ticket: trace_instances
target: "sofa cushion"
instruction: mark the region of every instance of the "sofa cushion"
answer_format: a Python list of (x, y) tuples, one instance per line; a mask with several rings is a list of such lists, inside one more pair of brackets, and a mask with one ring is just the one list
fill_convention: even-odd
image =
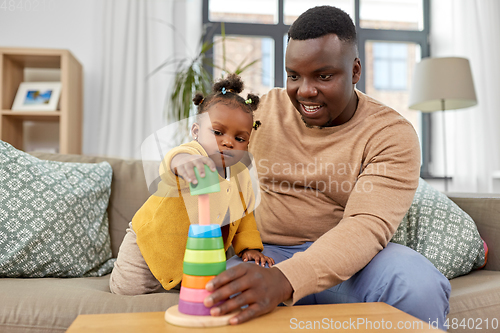
[(477, 193), (452, 193), (448, 195), (454, 202), (471, 216), (475, 222), (481, 236), (485, 241), (488, 247), (488, 259), (485, 268), (487, 270), (491, 270), (500, 271), (500, 225), (499, 221), (500, 209), (500, 193), (489, 193), (485, 194)]
[(422, 179), (420, 179), (418, 188), (409, 210), (397, 230), (391, 241), (410, 247), (423, 255), (433, 263), (438, 270), (449, 279), (468, 273), (472, 270), (485, 266), (485, 249), (475, 223), (470, 216), (461, 209), (445, 195), (435, 189)]
[(64, 277), (101, 276), (110, 272), (112, 268), (110, 241), (106, 209), (109, 198), (112, 170), (108, 163), (90, 164), (43, 161), (16, 149), (7, 143), (0, 141), (0, 277)]
[(126, 160), (117, 158), (64, 154), (55, 154), (39, 152), (32, 152), (30, 154), (40, 159), (64, 162), (99, 163), (105, 161), (109, 163), (113, 170), (110, 199), (108, 205), (109, 227), (113, 257), (117, 256), (119, 248), (125, 235), (129, 223), (134, 215), (137, 211), (151, 195), (146, 184), (145, 175), (147, 171), (158, 174), (159, 162), (150, 166), (148, 170), (143, 170), (145, 163), (140, 160)]
[(101, 277), (79, 278), (44, 278), (26, 279), (6, 278), (0, 280), (0, 294), (2, 298), (0, 310), (0, 332), (4, 333), (21, 332), (25, 333), (36, 332), (65, 332), (78, 315), (85, 314), (117, 313), (163, 311), (178, 303), (178, 290), (163, 293), (133, 296), (127, 296), (112, 294), (109, 289), (109, 274)]
[(481, 329), (484, 332), (497, 332), (500, 328), (500, 318), (498, 315), (500, 312), (500, 272), (496, 271), (481, 270), (472, 272), (469, 274), (450, 280), (452, 291), (450, 298), (450, 312), (448, 317), (450, 326), (450, 331), (457, 332), (469, 332)]

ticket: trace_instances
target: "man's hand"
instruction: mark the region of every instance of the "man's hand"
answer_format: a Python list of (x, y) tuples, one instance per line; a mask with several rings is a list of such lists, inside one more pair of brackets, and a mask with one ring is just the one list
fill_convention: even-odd
[[(227, 314), (248, 304), (240, 313), (229, 320), (229, 324), (239, 324), (261, 315), (272, 311), (277, 305), (291, 297), (293, 290), (291, 285), (288, 280), (278, 268), (264, 268), (254, 264), (246, 263), (242, 263), (223, 272), (207, 283), (206, 290), (213, 293), (204, 300), (205, 306), (210, 307), (221, 301), (228, 300), (219, 306), (212, 308), (211, 315), (217, 316)], [(242, 292), (230, 300), (229, 296)]]

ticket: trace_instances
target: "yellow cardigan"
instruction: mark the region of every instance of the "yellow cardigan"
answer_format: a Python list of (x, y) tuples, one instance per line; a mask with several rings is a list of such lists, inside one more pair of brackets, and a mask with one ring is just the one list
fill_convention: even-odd
[[(171, 173), (170, 164), (172, 159), (176, 154), (185, 153), (207, 156), (206, 152), (198, 142), (193, 141), (171, 150), (165, 157), (160, 168), (161, 181), (157, 190), (136, 213), (132, 220), (132, 226), (137, 236), (137, 244), (143, 257), (152, 273), (165, 289), (169, 290), (178, 284), (182, 279), (183, 261), (190, 223), (198, 223), (198, 213), (197, 196), (190, 196), (189, 183)], [(230, 181), (219, 176), (221, 191), (209, 194), (211, 223), (221, 224), (229, 209), (230, 218), (229, 233), (224, 245), (226, 251), (232, 243), (237, 255), (246, 249), (257, 249), (262, 250), (263, 246), (253, 213), (255, 205), (255, 198), (251, 184), (250, 175), (245, 165), (240, 162), (230, 168)]]

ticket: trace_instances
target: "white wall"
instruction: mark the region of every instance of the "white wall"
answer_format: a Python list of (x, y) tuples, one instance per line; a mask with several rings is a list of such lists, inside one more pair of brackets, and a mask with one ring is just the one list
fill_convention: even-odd
[[(46, 7), (39, 6), (36, 12), (27, 5), (35, 1), (14, 1), (24, 4), (26, 8), (10, 7), (8, 4), (6, 9), (0, 9), (0, 47), (60, 48), (70, 50), (83, 66), (84, 72), (84, 122), (83, 126), (84, 140), (83, 149), (85, 153), (92, 153), (91, 141), (84, 138), (91, 138), (94, 124), (92, 124), (93, 114), (99, 112), (99, 107), (101, 84), (100, 76), (101, 68), (101, 56), (102, 41), (101, 37), (102, 25), (102, 0), (53, 0), (39, 1), (39, 3), (47, 3)], [(38, 132), (27, 130), (26, 136), (40, 142), (29, 142), (25, 143), (32, 149), (38, 149), (47, 147), (47, 139), (49, 146), (52, 140), (57, 140), (57, 136), (51, 135), (41, 138)], [(41, 129), (51, 133), (55, 125), (49, 125)]]
[[(15, 0), (16, 4), (21, 3), (26, 8), (11, 7), (8, 0), (6, 9), (0, 8), (0, 47), (58, 48), (70, 50), (82, 65), (84, 70), (83, 149), (83, 154), (98, 155), (99, 147), (108, 143), (99, 141), (99, 135), (101, 114), (106, 111), (101, 108), (103, 84), (104, 63), (103, 59), (104, 43), (103, 33), (105, 28), (104, 15), (104, 7), (110, 0), (41, 0), (37, 3), (47, 3), (46, 7), (39, 6), (36, 11), (28, 6), (36, 0)], [(174, 16), (175, 22), (166, 22), (170, 19), (164, 18), (165, 23), (174, 23), (178, 32), (172, 48), (178, 57), (194, 56), (201, 34), (201, 0), (174, 0), (173, 5), (174, 14), (166, 13), (165, 17)], [(58, 144), (57, 124), (45, 124), (26, 122), (25, 127), (25, 150), (45, 150)], [(34, 74), (40, 76), (36, 71), (31, 71), (25, 76), (26, 80), (39, 81), (39, 78), (33, 79)], [(112, 6), (126, 6), (129, 1), (120, 0), (112, 2)], [(43, 77), (53, 80), (58, 78), (57, 74), (48, 76), (44, 72)], [(159, 21), (163, 14), (158, 12)], [(167, 0), (146, 0), (154, 2)], [(120, 131), (128, 130), (120, 127)], [(121, 157), (117, 153), (112, 156)]]
[[(497, 110), (500, 103), (500, 96), (498, 92), (498, 78), (500, 74), (500, 66), (497, 60), (500, 56), (500, 40), (499, 27), (500, 3), (496, 0), (440, 0), (431, 2), (431, 29), (430, 40), (432, 57), (440, 57), (457, 56), (469, 59), (473, 76), (478, 104), (473, 107), (445, 112), (446, 136), (446, 143), (448, 159), (448, 174), (454, 178), (450, 183), (449, 192), (498, 192), (500, 188), (499, 182), (500, 158), (500, 135), (498, 129), (500, 125), (500, 114)], [(439, 174), (443, 172), (443, 116), (440, 111), (433, 113), (433, 153), (436, 158), (432, 170)]]

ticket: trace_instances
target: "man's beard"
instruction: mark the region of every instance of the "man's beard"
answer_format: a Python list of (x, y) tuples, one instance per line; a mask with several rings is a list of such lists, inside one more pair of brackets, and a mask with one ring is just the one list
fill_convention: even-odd
[(301, 118), (304, 123), (306, 127), (311, 128), (315, 128), (322, 129), (326, 127), (333, 127), (333, 120), (331, 119), (329, 119), (327, 123), (321, 126), (311, 125), (307, 123), (303, 115), (301, 113)]

